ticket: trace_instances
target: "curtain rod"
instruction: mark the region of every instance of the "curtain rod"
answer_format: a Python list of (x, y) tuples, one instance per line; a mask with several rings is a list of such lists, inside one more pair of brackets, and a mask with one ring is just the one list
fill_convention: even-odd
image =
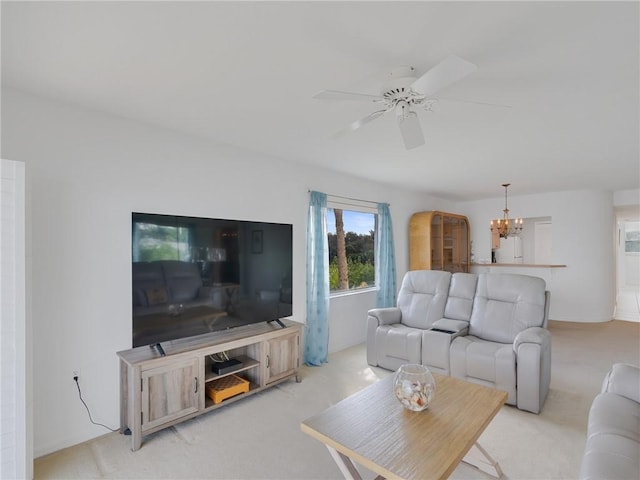
[[(385, 202), (378, 202), (350, 197), (343, 196), (339, 195), (329, 194), (325, 194), (328, 196), (326, 197), (331, 197), (346, 200), (354, 201), (371, 204), (376, 206), (380, 203), (384, 203)], [(308, 189), (308, 193), (309, 193), (313, 190)]]

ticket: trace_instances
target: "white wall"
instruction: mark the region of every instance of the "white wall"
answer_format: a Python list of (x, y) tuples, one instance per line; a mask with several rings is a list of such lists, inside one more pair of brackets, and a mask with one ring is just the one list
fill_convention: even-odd
[(623, 190), (615, 192), (613, 198), (615, 207), (621, 207), (626, 206), (635, 207), (634, 209), (637, 213), (640, 209), (640, 189), (633, 189), (629, 190)]
[[(522, 196), (509, 196), (509, 206), (514, 217), (552, 217), (551, 264), (565, 264), (568, 268), (548, 269), (521, 269), (517, 272), (546, 278), (551, 294), (550, 319), (583, 322), (601, 322), (611, 320), (615, 303), (614, 276), (614, 246), (612, 230), (614, 224), (613, 197), (612, 192), (588, 191), (571, 191)], [(492, 199), (469, 202), (460, 202), (456, 206), (460, 213), (469, 216), (476, 259), (490, 258), (490, 243), (489, 222), (501, 212), (503, 200), (500, 196)], [(480, 267), (484, 271), (490, 268)]]
[[(408, 221), (414, 211), (447, 208), (448, 203), (420, 194), (403, 191), (367, 181), (264, 156), (194, 138), (5, 89), (2, 93), (2, 156), (26, 162), (32, 257), (32, 299), (34, 374), (34, 448), (36, 457), (105, 433), (104, 429), (90, 424), (71, 376), (78, 370), (84, 396), (96, 421), (118, 428), (119, 393), (117, 351), (131, 347), (131, 211), (293, 223), (294, 318), (304, 321), (305, 303), (305, 231), (309, 189), (391, 204), (396, 244), (398, 276), (400, 280), (408, 266)], [(331, 303), (331, 352), (365, 340), (366, 310), (374, 306), (375, 294), (345, 296)]]

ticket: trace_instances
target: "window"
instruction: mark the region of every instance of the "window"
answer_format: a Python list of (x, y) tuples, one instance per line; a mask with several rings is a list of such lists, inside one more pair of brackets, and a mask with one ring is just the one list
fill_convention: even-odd
[(624, 225), (624, 233), (625, 249), (625, 253), (640, 253), (640, 222), (632, 221), (626, 221)]
[(331, 292), (369, 288), (375, 286), (375, 236), (377, 217), (376, 213), (335, 208), (329, 205), (327, 211), (327, 224), (329, 255), (329, 279)]
[(191, 257), (190, 246), (190, 229), (186, 227), (176, 226), (162, 225), (144, 222), (133, 222), (133, 261), (143, 261), (174, 260), (189, 261)]

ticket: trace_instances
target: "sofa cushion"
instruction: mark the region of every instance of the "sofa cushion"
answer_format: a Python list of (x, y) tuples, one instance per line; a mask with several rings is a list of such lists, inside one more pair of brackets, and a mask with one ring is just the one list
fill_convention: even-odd
[(445, 307), (444, 317), (454, 320), (458, 320), (469, 321), (471, 316), (474, 298), (476, 290), (478, 277), (476, 274), (464, 273), (454, 273), (451, 278), (447, 301)]
[(168, 289), (170, 297), (170, 301), (186, 301), (195, 299), (202, 284), (200, 273), (197, 264), (189, 262), (175, 261), (164, 261), (163, 264), (165, 283)]
[(443, 317), (450, 283), (451, 273), (442, 271), (422, 270), (406, 272), (398, 296), (397, 304), (402, 313), (402, 324), (414, 328), (427, 329), (437, 320)]
[(148, 306), (148, 302), (146, 293), (147, 289), (164, 287), (164, 276), (162, 266), (162, 262), (134, 262), (132, 266), (133, 306)]
[(150, 288), (146, 290), (147, 302), (149, 306), (153, 306), (157, 305), (166, 304), (169, 299), (167, 289), (164, 287), (158, 287), (156, 288)]
[(627, 438), (610, 434), (601, 434), (588, 439), (586, 444), (579, 475), (580, 480), (625, 479), (637, 479), (640, 471), (640, 465), (639, 444)]
[(618, 363), (613, 365), (611, 369), (605, 377), (602, 387), (602, 392), (612, 392), (625, 397), (636, 402), (640, 403), (640, 376), (638, 372), (639, 367), (630, 364)]
[(607, 392), (599, 394), (594, 400), (589, 413), (588, 434), (580, 471), (580, 479), (602, 479), (606, 478), (627, 479), (637, 478), (640, 471), (640, 404), (627, 398), (614, 393)]
[(640, 384), (640, 368), (633, 365), (619, 363), (614, 365), (605, 377), (601, 393), (595, 397), (589, 412), (587, 440), (579, 474), (580, 480), (611, 479), (640, 479), (640, 404), (637, 400), (639, 392), (637, 391)]
[(640, 404), (623, 396), (609, 392), (598, 394), (594, 400), (590, 409), (588, 427), (589, 437), (606, 434), (611, 434), (624, 437), (634, 441), (638, 445), (640, 442)]
[(482, 339), (506, 344), (512, 343), (518, 333), (529, 327), (540, 327), (544, 324), (545, 301), (545, 283), (543, 279), (536, 277), (514, 274), (484, 274), (479, 276), (476, 294), (474, 299), (473, 310), (470, 321), (470, 334)]
[(392, 370), (396, 370), (400, 365), (408, 363), (420, 363), (421, 351), (422, 330), (409, 327), (402, 324), (394, 324), (390, 325), (383, 325), (377, 328), (375, 334), (375, 341), (377, 356), (377, 365)]
[(506, 391), (508, 395), (507, 403), (514, 405), (517, 401), (516, 390), (516, 357), (511, 344), (503, 344), (487, 341), (469, 335), (454, 338), (450, 348), (450, 367), (452, 376), (494, 388)]

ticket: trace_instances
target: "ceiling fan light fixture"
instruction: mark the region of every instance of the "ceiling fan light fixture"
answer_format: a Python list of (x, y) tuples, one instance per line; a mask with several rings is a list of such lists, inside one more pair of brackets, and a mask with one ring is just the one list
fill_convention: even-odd
[(424, 135), (417, 115), (415, 112), (410, 111), (408, 107), (403, 113), (403, 115), (398, 115), (397, 118), (398, 125), (402, 136), (405, 147), (408, 150), (421, 146), (425, 143)]
[(417, 79), (414, 67), (408, 66), (400, 66), (392, 69), (386, 81), (382, 86), (379, 96), (358, 93), (329, 90), (319, 92), (313, 98), (328, 100), (335, 100), (339, 99), (367, 101), (382, 104), (384, 108), (350, 124), (344, 131), (353, 131), (358, 129), (389, 111), (394, 111), (407, 149), (414, 148), (425, 143), (423, 134), (417, 114), (411, 111), (410, 106), (419, 106), (430, 112), (434, 103), (433, 94), (468, 75), (477, 69), (475, 65), (454, 55), (450, 55)]
[(406, 118), (412, 113), (416, 114), (410, 110), (409, 105), (406, 101), (398, 101), (395, 106), (395, 111), (396, 115), (398, 118), (398, 120)]

